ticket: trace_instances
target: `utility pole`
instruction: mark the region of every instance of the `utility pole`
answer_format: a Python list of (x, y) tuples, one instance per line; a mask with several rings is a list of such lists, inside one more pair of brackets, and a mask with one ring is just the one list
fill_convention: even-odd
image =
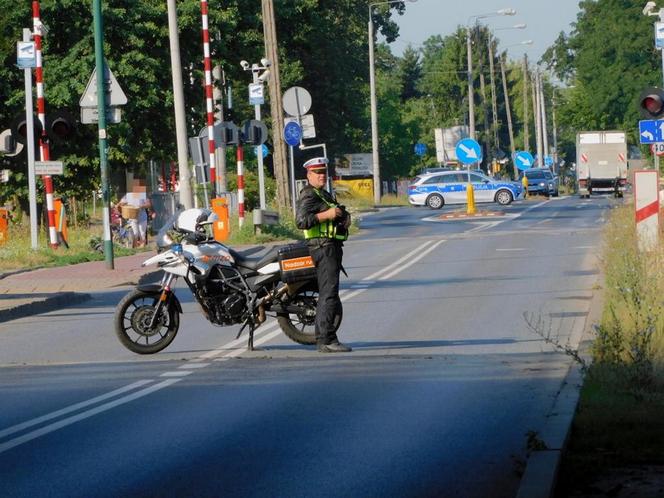
[(524, 150), (527, 151), (529, 150), (529, 130), (528, 103), (528, 67), (527, 56), (524, 52), (523, 67), (523, 96), (524, 116), (523, 120), (524, 126)]
[(540, 103), (542, 118), (542, 125), (543, 147), (544, 155), (542, 158), (542, 165), (545, 165), (544, 162), (545, 157), (549, 155), (548, 136), (547, 128), (546, 107), (546, 101), (544, 91), (544, 85), (542, 77), (542, 73), (538, 72)]
[(498, 131), (498, 125), (497, 118), (498, 116), (496, 91), (494, 75), (494, 66), (493, 41), (490, 32), (488, 36), (489, 61), (490, 71), (490, 79), (492, 102), (492, 116), (494, 143), (496, 150), (500, 147)]
[(279, 209), (288, 209), (291, 203), (288, 169), (285, 144), (282, 134), (284, 126), (280, 81), (279, 62), (273, 0), (261, 0), (266, 57), (272, 65), (268, 81), (272, 122), (273, 141), (274, 149), (273, 158), (274, 172), (277, 185), (277, 202)]
[[(487, 143), (489, 144), (487, 157), (491, 156), (493, 148), (491, 145), (495, 146), (495, 143), (491, 144), (491, 135), (489, 125), (489, 116), (488, 114), (486, 92), (485, 80), (483, 72), (483, 66), (484, 65), (480, 64), (480, 90), (482, 98), (482, 109), (484, 125), (484, 131), (486, 138)], [(488, 157), (487, 158), (487, 164), (490, 164), (492, 158)]]
[(537, 153), (538, 159), (536, 163), (538, 166), (542, 166), (542, 156), (543, 152), (542, 141), (541, 117), (538, 87), (538, 73), (535, 69), (533, 85), (531, 84), (533, 105), (535, 120), (536, 141)]
[(185, 209), (193, 208), (193, 198), (191, 184), (191, 172), (189, 168), (185, 111), (179, 41), (176, 0), (167, 0), (168, 17), (172, 80), (173, 88), (177, 151), (180, 182), (179, 198)]
[(473, 73), (472, 58), (472, 51), (471, 30), (470, 26), (466, 26), (466, 33), (467, 57), (467, 79), (468, 95), (469, 117), (469, 132), (470, 138), (475, 139), (475, 128), (474, 105)]
[[(502, 81), (505, 103), (508, 124), (508, 128), (510, 141), (510, 147), (512, 160), (514, 161), (515, 147), (512, 120), (511, 113), (508, 90), (504, 65), (505, 53), (503, 53), (500, 58), (500, 62)], [(514, 176), (515, 180), (518, 180), (518, 171), (516, 167), (514, 167)]]
[(553, 87), (552, 92), (552, 115), (553, 149), (553, 154), (552, 152), (553, 160), (553, 172), (556, 173), (559, 168), (558, 161), (558, 153), (557, 136), (556, 113), (555, 87)]

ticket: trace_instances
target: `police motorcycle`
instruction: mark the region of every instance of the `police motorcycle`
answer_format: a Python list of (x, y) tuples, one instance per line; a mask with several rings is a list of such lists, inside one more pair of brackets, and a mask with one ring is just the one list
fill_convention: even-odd
[[(156, 238), (159, 253), (142, 263), (142, 266), (157, 265), (163, 272), (160, 283), (138, 285), (117, 304), (114, 319), (114, 329), (121, 343), (131, 351), (140, 354), (153, 354), (166, 348), (174, 339), (179, 330), (182, 307), (174, 291), (176, 280), (182, 278), (200, 306), (201, 311), (210, 323), (217, 326), (242, 325), (236, 339), (248, 328), (248, 349), (253, 350), (254, 330), (271, 316), (275, 317), (285, 335), (299, 344), (312, 345), (316, 343), (314, 331), (318, 291), (315, 269), (306, 245), (297, 244), (272, 247), (263, 254), (255, 255), (255, 251), (236, 251), (211, 238), (211, 225), (218, 221), (216, 214), (208, 209), (193, 208), (176, 213), (160, 231)], [(335, 327), (339, 327), (342, 318), (341, 311), (335, 319)]]

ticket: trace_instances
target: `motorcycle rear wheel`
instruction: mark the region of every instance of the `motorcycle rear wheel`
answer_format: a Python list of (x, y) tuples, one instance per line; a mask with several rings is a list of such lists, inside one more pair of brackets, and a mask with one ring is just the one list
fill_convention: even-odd
[(160, 293), (156, 292), (147, 292), (136, 289), (125, 296), (117, 306), (114, 319), (115, 332), (122, 344), (132, 352), (140, 354), (151, 354), (156, 353), (164, 349), (174, 340), (179, 328), (179, 314), (176, 307), (168, 304), (164, 306), (154, 327), (148, 327), (159, 301)]
[[(293, 295), (289, 296), (287, 305), (291, 307), (295, 305), (299, 308), (299, 312), (281, 313), (277, 313), (277, 320), (284, 334), (292, 340), (297, 343), (305, 345), (316, 345), (315, 326), (316, 309), (319, 295), (317, 284), (313, 282), (302, 285), (297, 289)], [(338, 330), (342, 320), (343, 314), (341, 309), (334, 318), (334, 331)]]

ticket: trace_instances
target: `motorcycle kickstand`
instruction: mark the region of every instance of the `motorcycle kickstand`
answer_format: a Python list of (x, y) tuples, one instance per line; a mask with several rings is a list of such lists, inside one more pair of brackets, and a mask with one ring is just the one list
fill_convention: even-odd
[(253, 321), (249, 326), (249, 336), (248, 343), (247, 347), (248, 351), (255, 351), (254, 346), (254, 333), (255, 327)]
[(245, 327), (249, 326), (249, 334), (248, 345), (247, 347), (249, 351), (255, 351), (254, 346), (254, 332), (256, 328), (254, 322), (250, 318), (246, 320), (235, 338), (238, 339), (242, 333)]

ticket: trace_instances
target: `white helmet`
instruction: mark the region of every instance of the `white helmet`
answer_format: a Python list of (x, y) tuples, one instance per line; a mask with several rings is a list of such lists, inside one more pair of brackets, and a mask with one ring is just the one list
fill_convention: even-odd
[(174, 224), (174, 228), (179, 231), (185, 233), (195, 233), (203, 231), (205, 225), (213, 223), (218, 220), (217, 215), (209, 209), (192, 208), (194, 209), (188, 209), (179, 214)]

